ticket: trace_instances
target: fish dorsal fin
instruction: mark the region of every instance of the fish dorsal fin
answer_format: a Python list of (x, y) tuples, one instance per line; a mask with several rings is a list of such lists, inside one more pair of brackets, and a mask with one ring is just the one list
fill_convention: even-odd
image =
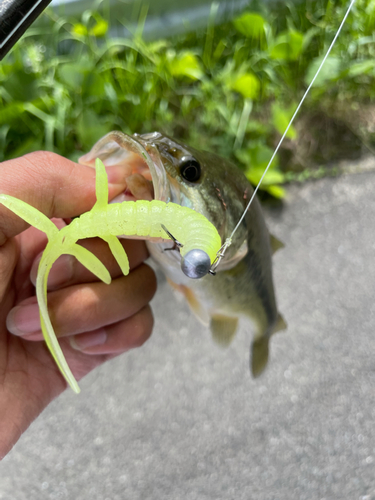
[(104, 209), (108, 204), (108, 178), (106, 172), (105, 167), (102, 161), (97, 157), (95, 161), (96, 175), (96, 196), (97, 200), (92, 210), (97, 210)]
[(226, 347), (230, 344), (234, 337), (237, 330), (238, 324), (238, 318), (224, 315), (220, 314), (215, 314), (211, 316), (210, 327), (213, 338), (218, 344)]
[(284, 243), (282, 242), (277, 238), (274, 235), (270, 234), (270, 243), (272, 251), (272, 254), (285, 247)]

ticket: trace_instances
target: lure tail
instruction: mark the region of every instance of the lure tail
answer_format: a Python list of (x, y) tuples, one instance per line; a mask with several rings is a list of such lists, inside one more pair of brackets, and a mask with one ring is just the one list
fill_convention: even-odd
[(48, 314), (47, 301), (47, 281), (50, 270), (53, 264), (62, 253), (51, 252), (51, 248), (54, 242), (52, 241), (48, 243), (42, 255), (39, 265), (36, 286), (36, 292), (40, 313), (41, 328), (46, 343), (60, 371), (70, 386), (76, 393), (80, 392), (79, 386), (66, 361), (65, 357), (59, 344)]

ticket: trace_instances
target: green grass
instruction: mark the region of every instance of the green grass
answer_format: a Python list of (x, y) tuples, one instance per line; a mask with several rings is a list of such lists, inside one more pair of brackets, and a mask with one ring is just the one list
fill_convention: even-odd
[[(107, 37), (108, 20), (103, 13), (86, 11), (80, 19), (64, 19), (47, 10), (42, 27), (31, 28), (0, 66), (0, 161), (38, 149), (48, 149), (75, 160), (106, 133), (114, 129), (130, 133), (158, 130), (198, 147), (210, 150), (233, 159), (243, 168), (252, 183), (257, 183), (272, 153), (273, 149), (334, 35), (347, 7), (347, 2), (320, 0), (305, 2), (296, 7), (292, 3), (278, 6), (277, 11), (268, 11), (260, 2), (235, 20), (219, 26), (210, 23), (204, 32), (194, 32), (170, 39), (147, 42), (141, 37), (141, 26), (132, 38), (111, 39)], [(305, 105), (303, 113), (319, 112), (328, 114), (365, 107), (375, 98), (375, 1), (358, 0), (324, 70)], [(274, 163), (264, 181), (262, 188), (278, 198), (283, 196), (282, 184), (293, 178), (293, 173), (281, 155)], [(288, 135), (289, 144), (298, 143), (303, 133), (297, 126), (291, 128)], [(366, 134), (365, 142), (371, 143), (372, 137)], [(308, 178), (310, 173), (306, 172), (301, 178)]]

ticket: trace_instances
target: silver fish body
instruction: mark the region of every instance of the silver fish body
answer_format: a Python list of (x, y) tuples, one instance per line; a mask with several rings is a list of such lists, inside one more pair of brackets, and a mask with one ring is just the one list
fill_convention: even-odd
[[(232, 242), (218, 268), (215, 276), (208, 275), (200, 279), (192, 280), (181, 272), (179, 251), (164, 251), (172, 246), (170, 241), (147, 242), (150, 254), (162, 269), (171, 285), (183, 293), (192, 310), (201, 321), (210, 328), (214, 338), (223, 345), (229, 344), (237, 331), (239, 317), (250, 318), (256, 327), (252, 344), (251, 369), (254, 376), (260, 375), (268, 361), (269, 339), (273, 333), (286, 327), (284, 321), (277, 311), (272, 275), (272, 242), (274, 249), (281, 245), (268, 232), (258, 199), (254, 200), (244, 220), (234, 235)], [(106, 165), (121, 165), (128, 180), (128, 188), (116, 201), (147, 197), (176, 203), (192, 208), (205, 216), (215, 225), (224, 243), (230, 235), (242, 214), (253, 192), (253, 188), (244, 175), (234, 164), (214, 154), (200, 151), (175, 141), (157, 132), (149, 134), (129, 136), (120, 132), (112, 132), (101, 139), (88, 154), (81, 158), (81, 163), (92, 165), (98, 156)]]

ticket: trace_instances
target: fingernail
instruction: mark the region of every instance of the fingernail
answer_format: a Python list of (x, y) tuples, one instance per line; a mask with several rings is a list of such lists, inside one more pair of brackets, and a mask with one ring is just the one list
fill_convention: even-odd
[(7, 327), (10, 332), (16, 335), (23, 335), (39, 331), (41, 329), (40, 322), (39, 308), (37, 304), (30, 304), (32, 305), (18, 306), (12, 309), (9, 313), (7, 317), (6, 322)]
[(88, 348), (100, 345), (102, 345), (106, 342), (107, 338), (107, 334), (105, 330), (101, 328), (92, 332), (80, 334), (70, 337), (70, 341), (71, 347), (77, 350), (82, 351)]
[(69, 255), (61, 255), (54, 264), (50, 272), (48, 279), (48, 287), (56, 287), (68, 282), (72, 279), (73, 275), (73, 257)]

